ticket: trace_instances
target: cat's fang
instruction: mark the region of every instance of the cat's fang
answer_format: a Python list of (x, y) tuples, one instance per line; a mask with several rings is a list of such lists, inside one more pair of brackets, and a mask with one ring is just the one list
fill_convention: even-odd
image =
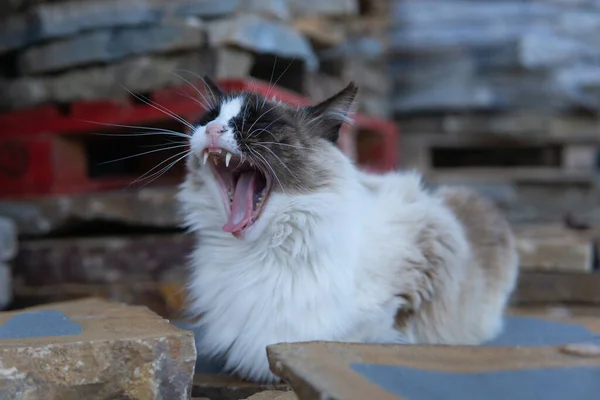
[(205, 150), (203, 157), (203, 164), (205, 165), (209, 156), (209, 153), (206, 151)]
[(226, 153), (225, 161), (226, 167), (228, 167), (231, 159), (232, 158), (232, 154), (229, 152)]

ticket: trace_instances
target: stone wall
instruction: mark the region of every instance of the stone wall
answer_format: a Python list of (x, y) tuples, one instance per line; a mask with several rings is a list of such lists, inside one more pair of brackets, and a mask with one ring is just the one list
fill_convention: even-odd
[[(67, 104), (74, 101), (127, 97), (128, 93), (122, 86), (134, 92), (149, 92), (168, 86), (182, 85), (185, 79), (197, 84), (197, 75), (209, 74), (221, 78), (253, 76), (265, 80), (276, 79), (282, 74), (279, 84), (319, 99), (353, 79), (362, 87), (360, 104), (363, 111), (381, 115), (387, 115), (387, 102), (381, 100), (390, 88), (385, 76), (384, 43), (383, 39), (386, 10), (382, 1), (334, 0), (330, 1), (282, 0), (92, 0), (85, 1), (64, 0), (33, 2), (15, 1), (5, 5), (0, 25), (0, 108), (8, 110), (52, 103)], [(293, 64), (289, 71), (283, 72), (289, 64)]]

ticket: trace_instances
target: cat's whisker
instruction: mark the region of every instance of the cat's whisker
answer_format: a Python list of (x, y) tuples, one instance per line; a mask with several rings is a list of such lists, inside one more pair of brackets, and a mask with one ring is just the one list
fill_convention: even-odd
[(276, 65), (277, 61), (277, 55), (275, 55), (274, 63), (272, 69), (270, 77), (269, 82), (265, 96), (263, 97), (263, 101), (261, 107), (264, 107), (266, 101), (268, 96), (269, 91), (270, 91), (273, 78)]
[[(248, 130), (248, 131), (253, 132), (252, 128), (259, 122), (261, 118), (271, 111), (277, 107), (277, 105), (274, 106), (261, 114), (256, 120), (250, 127)], [(273, 120), (268, 126), (267, 124), (267, 128), (273, 124), (275, 122), (281, 118), (283, 117), (281, 116)], [(251, 133), (249, 137), (253, 137)]]
[(106, 133), (98, 133), (92, 132), (88, 134), (98, 136), (121, 137), (127, 137), (150, 136), (157, 136), (161, 137), (168, 136), (173, 136), (178, 138), (182, 138), (189, 139), (189, 136), (182, 135), (178, 135), (167, 132), (145, 132), (123, 133), (110, 134)]
[(265, 95), (264, 101), (266, 101), (270, 92), (270, 90), (276, 86), (279, 81), (284, 75), (291, 66), (295, 60), (297, 59), (293, 58), (292, 59), (288, 65), (281, 74), (278, 78), (268, 89)]
[(288, 144), (276, 142), (253, 142), (253, 144), (260, 145), (268, 145), (266, 144), (272, 145), (276, 145), (294, 148), (297, 149), (307, 150), (310, 148), (305, 147)]
[(259, 164), (263, 165), (270, 170), (273, 175), (273, 176), (277, 181), (283, 193), (285, 194), (284, 186), (282, 184), (276, 173), (265, 158), (259, 153), (252, 149), (247, 145), (246, 146), (246, 147), (252, 155), (253, 155), (262, 159), (262, 162), (259, 161)]
[(183, 155), (156, 173), (152, 174), (152, 175), (145, 178), (146, 179), (151, 179), (151, 180), (143, 184), (142, 187), (154, 181), (159, 178), (175, 165), (186, 157), (190, 154), (190, 151), (186, 151)]
[(214, 101), (214, 103), (207, 102), (213, 106), (213, 107), (217, 105), (218, 103), (217, 99), (213, 91), (210, 86), (210, 85), (207, 84), (205, 79), (196, 73), (192, 71), (183, 69), (175, 69), (178, 71), (185, 72), (193, 75), (199, 79), (203, 82), (205, 87), (209, 90)]
[(188, 147), (188, 143), (183, 145), (179, 145), (163, 148), (152, 150), (145, 152), (120, 158), (118, 159), (102, 162), (97, 165), (102, 165), (116, 162), (141, 156), (157, 152), (169, 150), (184, 147)]
[[(84, 120), (79, 120), (83, 122), (95, 124), (112, 127), (116, 127), (132, 129), (144, 129), (152, 132), (148, 132), (129, 134), (123, 134), (95, 133), (91, 133), (93, 134), (103, 136), (139, 136), (155, 134), (157, 135), (164, 134), (170, 134), (179, 136), (189, 138), (190, 136), (182, 132), (161, 128), (149, 127), (130, 125), (107, 123)], [(150, 133), (155, 132), (157, 133)]]
[(266, 146), (259, 144), (255, 143), (253, 144), (260, 147), (270, 152), (289, 173), (297, 179), (297, 177), (285, 164), (273, 151)]
[(168, 162), (168, 161), (185, 153), (189, 154), (190, 152), (189, 150), (185, 150), (183, 151), (178, 153), (167, 158), (153, 167), (142, 175), (132, 182), (129, 186), (148, 178), (147, 177), (151, 172), (155, 170), (160, 166)]
[[(165, 146), (164, 142), (159, 144), (153, 144), (145, 145), (141, 145), (138, 147), (149, 148), (154, 148), (158, 147)], [(186, 144), (186, 142), (180, 142), (169, 140), (168, 141), (169, 144), (174, 144), (179, 145)]]
[(193, 130), (194, 126), (190, 123), (181, 117), (172, 112), (165, 107), (153, 101), (142, 95), (139, 95), (133, 92), (124, 86), (122, 87), (137, 99), (154, 108), (159, 111), (160, 111)]
[[(172, 74), (190, 85), (203, 99), (206, 103), (206, 105), (203, 104), (196, 99), (203, 107), (209, 109), (207, 108), (213, 107), (216, 105), (212, 103), (204, 96), (204, 95), (200, 89), (190, 81), (180, 75), (173, 72), (171, 72)], [(190, 73), (191, 71), (176, 69), (176, 71), (178, 70), (182, 72), (185, 72)], [(195, 74), (194, 75), (199, 78), (204, 82), (204, 79), (201, 78)]]

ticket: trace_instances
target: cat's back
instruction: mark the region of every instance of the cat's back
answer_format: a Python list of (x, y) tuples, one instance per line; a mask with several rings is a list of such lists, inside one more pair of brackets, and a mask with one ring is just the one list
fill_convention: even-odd
[(471, 189), (463, 187), (441, 187), (436, 193), (452, 211), (463, 226), (475, 260), (475, 266), (484, 270), (488, 288), (503, 291), (512, 291), (516, 280), (518, 269), (518, 255), (512, 230), (508, 222), (496, 205), (483, 196)]

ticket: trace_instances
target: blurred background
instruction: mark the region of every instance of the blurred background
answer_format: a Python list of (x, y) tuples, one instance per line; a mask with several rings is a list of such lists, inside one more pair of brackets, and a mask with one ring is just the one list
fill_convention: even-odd
[(47, 302), (93, 296), (148, 306), (164, 317), (178, 320), (186, 274), (185, 261), (193, 240), (181, 230), (173, 195), (183, 175), (182, 163), (160, 130), (186, 131), (185, 123), (203, 114), (197, 90), (204, 91), (199, 76), (212, 75), (226, 90), (251, 89), (297, 104), (322, 100), (354, 79), (360, 88), (355, 126), (344, 127), (339, 146), (363, 168), (375, 171), (418, 168), (431, 188), (443, 184), (471, 186), (498, 204), (513, 223), (518, 239), (523, 271), (513, 302), (524, 305), (555, 304), (597, 304), (600, 300), (600, 274), (596, 273), (600, 205), (598, 187), (600, 128), (600, 0), (429, 0), (3, 0), (0, 7), (0, 307), (13, 309)]

